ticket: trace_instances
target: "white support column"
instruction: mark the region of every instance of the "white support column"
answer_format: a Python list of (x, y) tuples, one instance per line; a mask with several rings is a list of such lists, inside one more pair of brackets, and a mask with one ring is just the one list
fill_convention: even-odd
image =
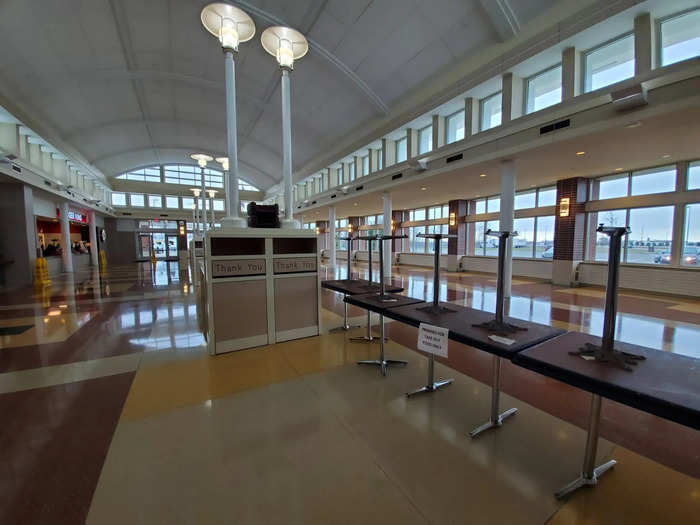
[(285, 211), (286, 215), (284, 227), (291, 228), (297, 228), (300, 226), (294, 221), (293, 214), (292, 189), (292, 158), (291, 127), (290, 84), (289, 71), (283, 67), (281, 78), (282, 118), (282, 134), (283, 138), (282, 142), (283, 158), (283, 177), (286, 209)]
[[(465, 139), (467, 139), (474, 134), (478, 132), (478, 116), (479, 115), (475, 116), (475, 107), (474, 100), (471, 96), (464, 99), (464, 110), (465, 114), (464, 119), (464, 135)], [(475, 129), (475, 124), (477, 125)]]
[(329, 252), (329, 266), (335, 268), (336, 264), (336, 245), (335, 241), (336, 233), (336, 228), (335, 224), (336, 218), (335, 207), (330, 205), (328, 214), (329, 226), (328, 230), (329, 232), (328, 246)]
[(205, 180), (205, 176), (204, 167), (200, 167), (201, 185), (201, 201), (202, 206), (200, 214), (201, 220), (202, 228), (201, 232), (203, 237), (207, 229), (206, 199)]
[(98, 267), (97, 238), (96, 228), (95, 221), (95, 212), (90, 210), (89, 215), (89, 231), (90, 251), (90, 255), (91, 265), (94, 267)]
[(580, 90), (580, 69), (578, 65), (576, 49), (573, 47), (567, 47), (562, 52), (562, 100), (568, 100), (578, 95)]
[(521, 116), (523, 108), (523, 86), (522, 79), (516, 76), (511, 72), (506, 72), (502, 78), (502, 116), (501, 123), (505, 124)]
[(70, 236), (70, 223), (68, 218), (69, 210), (68, 201), (61, 204), (60, 213), (60, 220), (62, 240), (62, 254), (63, 268), (64, 272), (73, 272), (72, 256)]
[[(391, 225), (392, 217), (392, 202), (391, 195), (388, 191), (382, 192), (383, 216), (383, 235), (392, 235)], [(393, 255), (392, 251), (393, 247), (393, 241), (379, 241), (384, 243), (384, 275), (387, 282), (391, 282), (392, 272), (392, 259)]]
[[(503, 160), (500, 166), (501, 185), (500, 208), (500, 217), (499, 230), (513, 232), (514, 216), (515, 179), (516, 177), (515, 165), (513, 160)], [(507, 241), (507, 245), (504, 272), (504, 297), (510, 298), (511, 294), (512, 272), (512, 252), (513, 240), (510, 236)]]
[(635, 59), (635, 76), (648, 73), (655, 67), (654, 61), (655, 41), (655, 27), (650, 13), (642, 13), (635, 17), (634, 22), (634, 37)]
[(432, 150), (435, 150), (441, 147), (445, 144), (445, 117), (440, 115), (432, 115)]
[(226, 203), (227, 215), (222, 221), (222, 227), (247, 227), (247, 221), (240, 217), (239, 176), (237, 146), (237, 130), (235, 68), (235, 62), (232, 50), (226, 49), (225, 54), (225, 74), (226, 96), (227, 140), (228, 170), (228, 177), (225, 173), (226, 183)]

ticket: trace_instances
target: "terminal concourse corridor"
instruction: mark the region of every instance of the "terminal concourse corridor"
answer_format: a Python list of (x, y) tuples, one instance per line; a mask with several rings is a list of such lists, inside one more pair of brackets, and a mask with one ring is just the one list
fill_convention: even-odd
[[(0, 523), (360, 523), (617, 524), (696, 523), (700, 510), (700, 433), (605, 399), (598, 458), (616, 458), (619, 464), (595, 487), (558, 502), (552, 493), (580, 471), (589, 398), (584, 392), (505, 362), (502, 407), (518, 406), (519, 414), (501, 429), (470, 441), (467, 432), (487, 418), (490, 400), (490, 355), (450, 342), (450, 358), (437, 364), (436, 377), (455, 377), (455, 384), (443, 391), (408, 401), (404, 393), (424, 383), (427, 360), (415, 350), (416, 330), (388, 321), (388, 355), (410, 361), (406, 369), (391, 369), (385, 379), (373, 368), (357, 367), (354, 361), (375, 357), (377, 345), (351, 344), (347, 333), (327, 334), (327, 329), (340, 324), (343, 304), (340, 295), (322, 291), (323, 336), (209, 357), (199, 331), (193, 285), (175, 261), (112, 266), (102, 274), (87, 270), (57, 277), (46, 290), (25, 289), (0, 296)], [(700, 358), (700, 300), (620, 291), (618, 339)], [(515, 278), (508, 312), (515, 317), (596, 334), (601, 332), (604, 291), (598, 288), (558, 288), (548, 283)], [(441, 278), (440, 299), (485, 310), (494, 309), (496, 277), (486, 274), (445, 272)], [(403, 266), (394, 268), (394, 278), (411, 296), (432, 299), (432, 269)], [(345, 268), (322, 268), (322, 279), (345, 277)], [(352, 320), (364, 323), (364, 312), (350, 306)], [(367, 265), (352, 270), (365, 275)]]

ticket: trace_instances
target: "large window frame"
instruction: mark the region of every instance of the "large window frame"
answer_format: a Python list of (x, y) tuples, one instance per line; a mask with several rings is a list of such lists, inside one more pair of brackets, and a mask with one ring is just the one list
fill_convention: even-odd
[[(524, 79), (523, 114), (525, 115), (539, 111), (560, 103), (563, 98), (562, 66), (561, 61)], [(558, 69), (560, 71), (559, 78), (559, 100), (550, 104), (535, 109), (535, 97), (533, 96), (532, 101), (530, 100), (531, 90), (532, 92), (531, 83)]]
[[(395, 164), (399, 164), (408, 160), (408, 138), (409, 137), (405, 136), (395, 141)], [(403, 144), (403, 152), (404, 150), (403, 158), (399, 158), (399, 152), (402, 148)]]
[(698, 55), (691, 56), (670, 62), (664, 62), (663, 29), (663, 24), (680, 19), (686, 16), (692, 16), (694, 15), (700, 17), (700, 7), (694, 7), (689, 9), (676, 13), (670, 15), (656, 20), (656, 63), (659, 67), (663, 67), (697, 57)]
[[(502, 94), (502, 90), (500, 90), (479, 100), (479, 131), (481, 132), (493, 129), (503, 124), (503, 113)], [(492, 100), (500, 100), (501, 104), (500, 108), (501, 112), (501, 115), (499, 123), (493, 125), (485, 126), (485, 120), (484, 107)]]
[(629, 31), (618, 35), (595, 46), (586, 50), (581, 53), (581, 94), (605, 88), (633, 77), (634, 73), (630, 76), (620, 79), (614, 81), (592, 89), (592, 74), (589, 79), (589, 68), (587, 64), (588, 59), (591, 55), (626, 39), (632, 38), (633, 46), (633, 69), (636, 62), (636, 55), (634, 55), (634, 31)]
[(433, 128), (432, 123), (418, 130), (418, 154), (421, 155), (429, 152), (433, 150), (433, 142), (432, 138), (433, 134)]
[[(461, 109), (445, 117), (445, 144), (451, 144), (463, 140), (466, 136), (466, 113), (465, 109)], [(461, 116), (461, 124), (462, 136), (458, 137), (459, 124), (457, 123), (455, 127), (454, 139), (450, 140), (450, 122), (454, 121), (458, 122)]]

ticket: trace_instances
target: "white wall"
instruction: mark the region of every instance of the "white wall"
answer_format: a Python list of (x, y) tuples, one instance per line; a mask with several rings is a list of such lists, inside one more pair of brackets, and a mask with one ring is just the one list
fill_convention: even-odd
[(34, 192), (33, 205), (34, 215), (42, 216), (49, 218), (56, 218), (56, 209), (58, 205), (56, 202), (47, 199), (41, 196), (37, 195), (38, 192)]
[[(657, 268), (644, 266), (621, 265), (619, 286), (622, 288), (697, 297), (700, 290), (700, 270), (692, 268), (687, 269), (662, 267)], [(599, 263), (583, 262), (578, 265), (579, 283), (586, 284), (605, 286), (607, 279), (607, 263)]]
[[(408, 265), (430, 267), (434, 267), (434, 254), (403, 253), (397, 254), (400, 265)], [(440, 255), (440, 269), (447, 269), (448, 259), (448, 255)]]
[[(515, 258), (513, 261), (513, 276), (519, 276), (540, 279), (551, 280), (552, 276), (552, 261), (540, 259), (521, 259)], [(493, 273), (497, 273), (497, 257), (485, 257), (463, 256), (460, 261), (462, 270), (467, 271), (473, 271)]]

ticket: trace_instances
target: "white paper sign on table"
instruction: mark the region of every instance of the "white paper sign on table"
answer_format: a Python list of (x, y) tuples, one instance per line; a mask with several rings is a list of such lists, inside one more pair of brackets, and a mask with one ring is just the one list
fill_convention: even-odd
[(424, 323), (420, 323), (419, 327), (417, 348), (421, 351), (444, 357), (448, 357), (448, 334), (449, 330), (446, 328), (439, 327)]

